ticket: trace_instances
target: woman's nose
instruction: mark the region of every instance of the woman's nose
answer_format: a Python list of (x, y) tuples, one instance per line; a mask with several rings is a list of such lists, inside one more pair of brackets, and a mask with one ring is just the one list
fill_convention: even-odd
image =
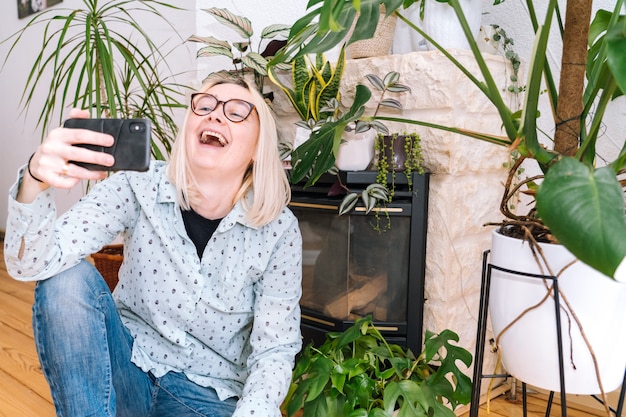
[[(224, 122), (226, 118), (224, 110), (224, 105), (222, 102), (218, 102), (217, 106), (206, 116), (212, 120), (216, 120), (220, 122)], [(217, 109), (221, 107), (221, 109)]]

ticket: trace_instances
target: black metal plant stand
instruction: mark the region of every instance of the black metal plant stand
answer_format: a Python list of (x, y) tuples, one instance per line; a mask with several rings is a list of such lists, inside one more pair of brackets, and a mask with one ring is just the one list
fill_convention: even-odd
[[(480, 402), (480, 392), (482, 380), (486, 378), (505, 378), (511, 376), (507, 374), (483, 374), (483, 367), (488, 314), (489, 295), (491, 284), (491, 274), (494, 269), (510, 274), (551, 281), (553, 285), (557, 338), (560, 388), (561, 396), (561, 417), (567, 417), (567, 409), (565, 385), (563, 343), (561, 330), (560, 309), (560, 300), (558, 288), (558, 280), (556, 276), (532, 274), (515, 271), (493, 265), (488, 262), (489, 250), (483, 252), (482, 278), (479, 309), (476, 346), (470, 411), (470, 417), (478, 417)], [(626, 393), (626, 369), (616, 410), (610, 408), (616, 417), (621, 417)], [(523, 416), (527, 417), (527, 394), (526, 383), (522, 382), (522, 396)], [(554, 392), (550, 392), (545, 417), (550, 415), (552, 404), (554, 397)], [(592, 397), (602, 403), (600, 398), (594, 395)]]

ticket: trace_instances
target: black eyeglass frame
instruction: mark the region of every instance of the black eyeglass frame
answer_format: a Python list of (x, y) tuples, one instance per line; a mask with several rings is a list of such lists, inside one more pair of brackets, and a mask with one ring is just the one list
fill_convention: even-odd
[[(218, 108), (221, 103), (222, 105), (223, 113), (226, 118), (230, 121), (234, 123), (240, 123), (246, 120), (250, 115), (256, 108), (254, 104), (249, 102), (242, 99), (231, 99), (224, 101), (219, 100), (218, 98), (211, 94), (207, 93), (191, 93), (190, 107), (193, 113), (199, 116), (206, 116), (210, 114)], [(244, 103), (249, 106), (249, 111), (247, 115), (240, 120), (232, 120), (229, 116), (224, 107), (231, 101), (236, 101)], [(209, 96), (215, 99), (216, 103), (215, 107), (209, 111), (205, 113), (200, 113), (196, 110), (194, 98), (198, 96)]]

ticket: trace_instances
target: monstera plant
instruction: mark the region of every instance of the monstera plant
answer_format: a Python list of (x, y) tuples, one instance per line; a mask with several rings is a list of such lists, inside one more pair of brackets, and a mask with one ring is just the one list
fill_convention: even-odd
[(404, 417), (414, 416), (455, 417), (454, 409), (459, 405), (468, 403), (470, 399), (471, 381), (459, 368), (460, 363), (470, 367), (472, 360), (471, 353), (456, 345), (459, 336), (447, 329), (438, 334), (427, 332), (423, 351), (415, 354), (402, 346), (388, 343), (373, 323), (370, 315), (358, 320), (342, 333), (327, 333), (325, 342), (321, 346), (308, 345), (297, 360), (290, 389), (283, 405), (286, 416), (291, 417), (301, 409), (304, 417), (353, 416), (387, 417), (391, 416)]

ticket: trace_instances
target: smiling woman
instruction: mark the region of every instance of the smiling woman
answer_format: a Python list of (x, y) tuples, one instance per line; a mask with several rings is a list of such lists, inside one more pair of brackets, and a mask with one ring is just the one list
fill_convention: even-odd
[[(253, 84), (239, 77), (216, 74), (208, 78), (187, 111), (169, 161), (152, 161), (147, 172), (120, 171), (102, 180), (66, 213), (54, 217), (53, 188), (67, 189), (100, 175), (84, 168), (73, 161), (112, 166), (113, 156), (72, 145), (80, 143), (111, 146), (111, 135), (85, 129), (55, 128), (19, 173), (20, 178), (12, 188), (5, 251), (7, 270), (17, 280), (38, 281), (33, 312), (35, 338), (41, 361), (59, 415), (178, 416), (246, 417), (255, 412), (267, 417), (280, 417), (279, 406), (287, 392), (296, 353), (300, 351), (301, 237), (296, 217), (287, 207), (291, 190), (278, 153), (276, 125), (270, 108)], [(119, 271), (119, 283), (111, 294), (103, 278), (85, 258), (119, 235), (123, 236), (124, 258)], [(68, 116), (85, 119), (89, 112), (73, 109)], [(28, 222), (15, 219), (29, 206)]]

